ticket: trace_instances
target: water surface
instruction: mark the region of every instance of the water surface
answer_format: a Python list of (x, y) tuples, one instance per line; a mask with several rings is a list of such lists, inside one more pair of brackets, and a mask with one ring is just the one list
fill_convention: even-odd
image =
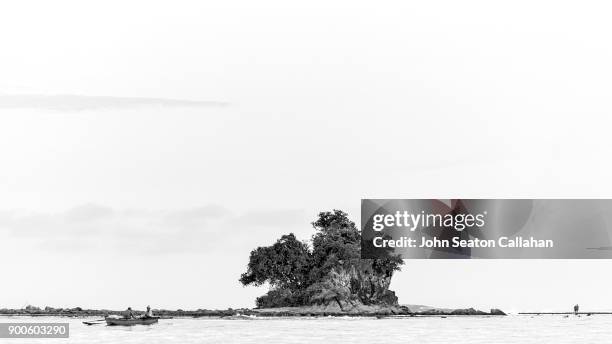
[(84, 318), (39, 317), (0, 317), (0, 322), (70, 322), (70, 339), (12, 339), (16, 343), (77, 343), (82, 344), (105, 343), (179, 343), (183, 344), (200, 343), (311, 343), (315, 342), (336, 343), (479, 343), (538, 343), (612, 343), (612, 316), (600, 315), (575, 317), (547, 316), (472, 317), (417, 317), (376, 319), (372, 318), (266, 318), (251, 320), (232, 320), (216, 318), (179, 318), (162, 320), (157, 324), (149, 326), (113, 327), (102, 325), (87, 326), (81, 323)]

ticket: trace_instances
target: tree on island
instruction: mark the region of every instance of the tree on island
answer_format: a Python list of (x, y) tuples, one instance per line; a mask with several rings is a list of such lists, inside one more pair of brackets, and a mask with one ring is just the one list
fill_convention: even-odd
[(305, 242), (299, 241), (293, 233), (284, 235), (271, 246), (259, 247), (251, 252), (247, 271), (241, 275), (240, 281), (244, 286), (251, 285), (259, 286), (267, 283), (271, 286), (268, 293), (256, 299), (256, 307), (263, 308), (337, 304), (342, 310), (347, 306), (380, 304), (397, 305), (397, 298), (394, 292), (388, 289), (394, 271), (399, 270), (403, 262), (399, 257), (380, 259), (362, 259), (360, 253), (361, 234), (345, 212), (338, 210), (331, 212), (321, 212), (312, 225), (316, 231), (312, 238), (312, 247)]

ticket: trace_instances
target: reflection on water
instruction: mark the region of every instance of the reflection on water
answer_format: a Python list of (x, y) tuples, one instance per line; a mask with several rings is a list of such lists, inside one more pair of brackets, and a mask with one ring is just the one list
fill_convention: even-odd
[(476, 317), (428, 317), (376, 319), (372, 318), (266, 318), (251, 320), (230, 320), (214, 318), (160, 320), (159, 324), (149, 326), (113, 327), (102, 325), (87, 326), (81, 323), (84, 319), (45, 317), (30, 318), (0, 316), (0, 322), (70, 322), (70, 339), (13, 339), (17, 343), (77, 343), (81, 344), (98, 343), (259, 343), (310, 343), (321, 341), (328, 343), (468, 343), (539, 343), (612, 343), (612, 316), (601, 315), (588, 317), (538, 316)]

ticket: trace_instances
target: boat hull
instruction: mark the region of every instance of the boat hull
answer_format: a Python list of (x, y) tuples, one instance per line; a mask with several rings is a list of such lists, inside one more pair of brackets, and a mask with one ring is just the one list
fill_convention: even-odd
[(112, 326), (123, 326), (146, 325), (150, 325), (158, 322), (159, 317), (150, 317), (146, 318), (123, 319), (117, 318), (105, 318), (107, 325)]

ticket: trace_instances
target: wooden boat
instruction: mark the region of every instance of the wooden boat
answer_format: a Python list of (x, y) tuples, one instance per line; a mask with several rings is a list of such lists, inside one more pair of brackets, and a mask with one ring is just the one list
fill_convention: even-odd
[(123, 326), (146, 325), (150, 325), (158, 322), (159, 317), (147, 317), (127, 319), (124, 318), (112, 317), (105, 318), (107, 325), (112, 326)]
[(97, 319), (99, 320), (84, 321), (81, 323), (88, 325), (95, 325), (100, 324), (106, 321), (104, 320), (106, 319)]

